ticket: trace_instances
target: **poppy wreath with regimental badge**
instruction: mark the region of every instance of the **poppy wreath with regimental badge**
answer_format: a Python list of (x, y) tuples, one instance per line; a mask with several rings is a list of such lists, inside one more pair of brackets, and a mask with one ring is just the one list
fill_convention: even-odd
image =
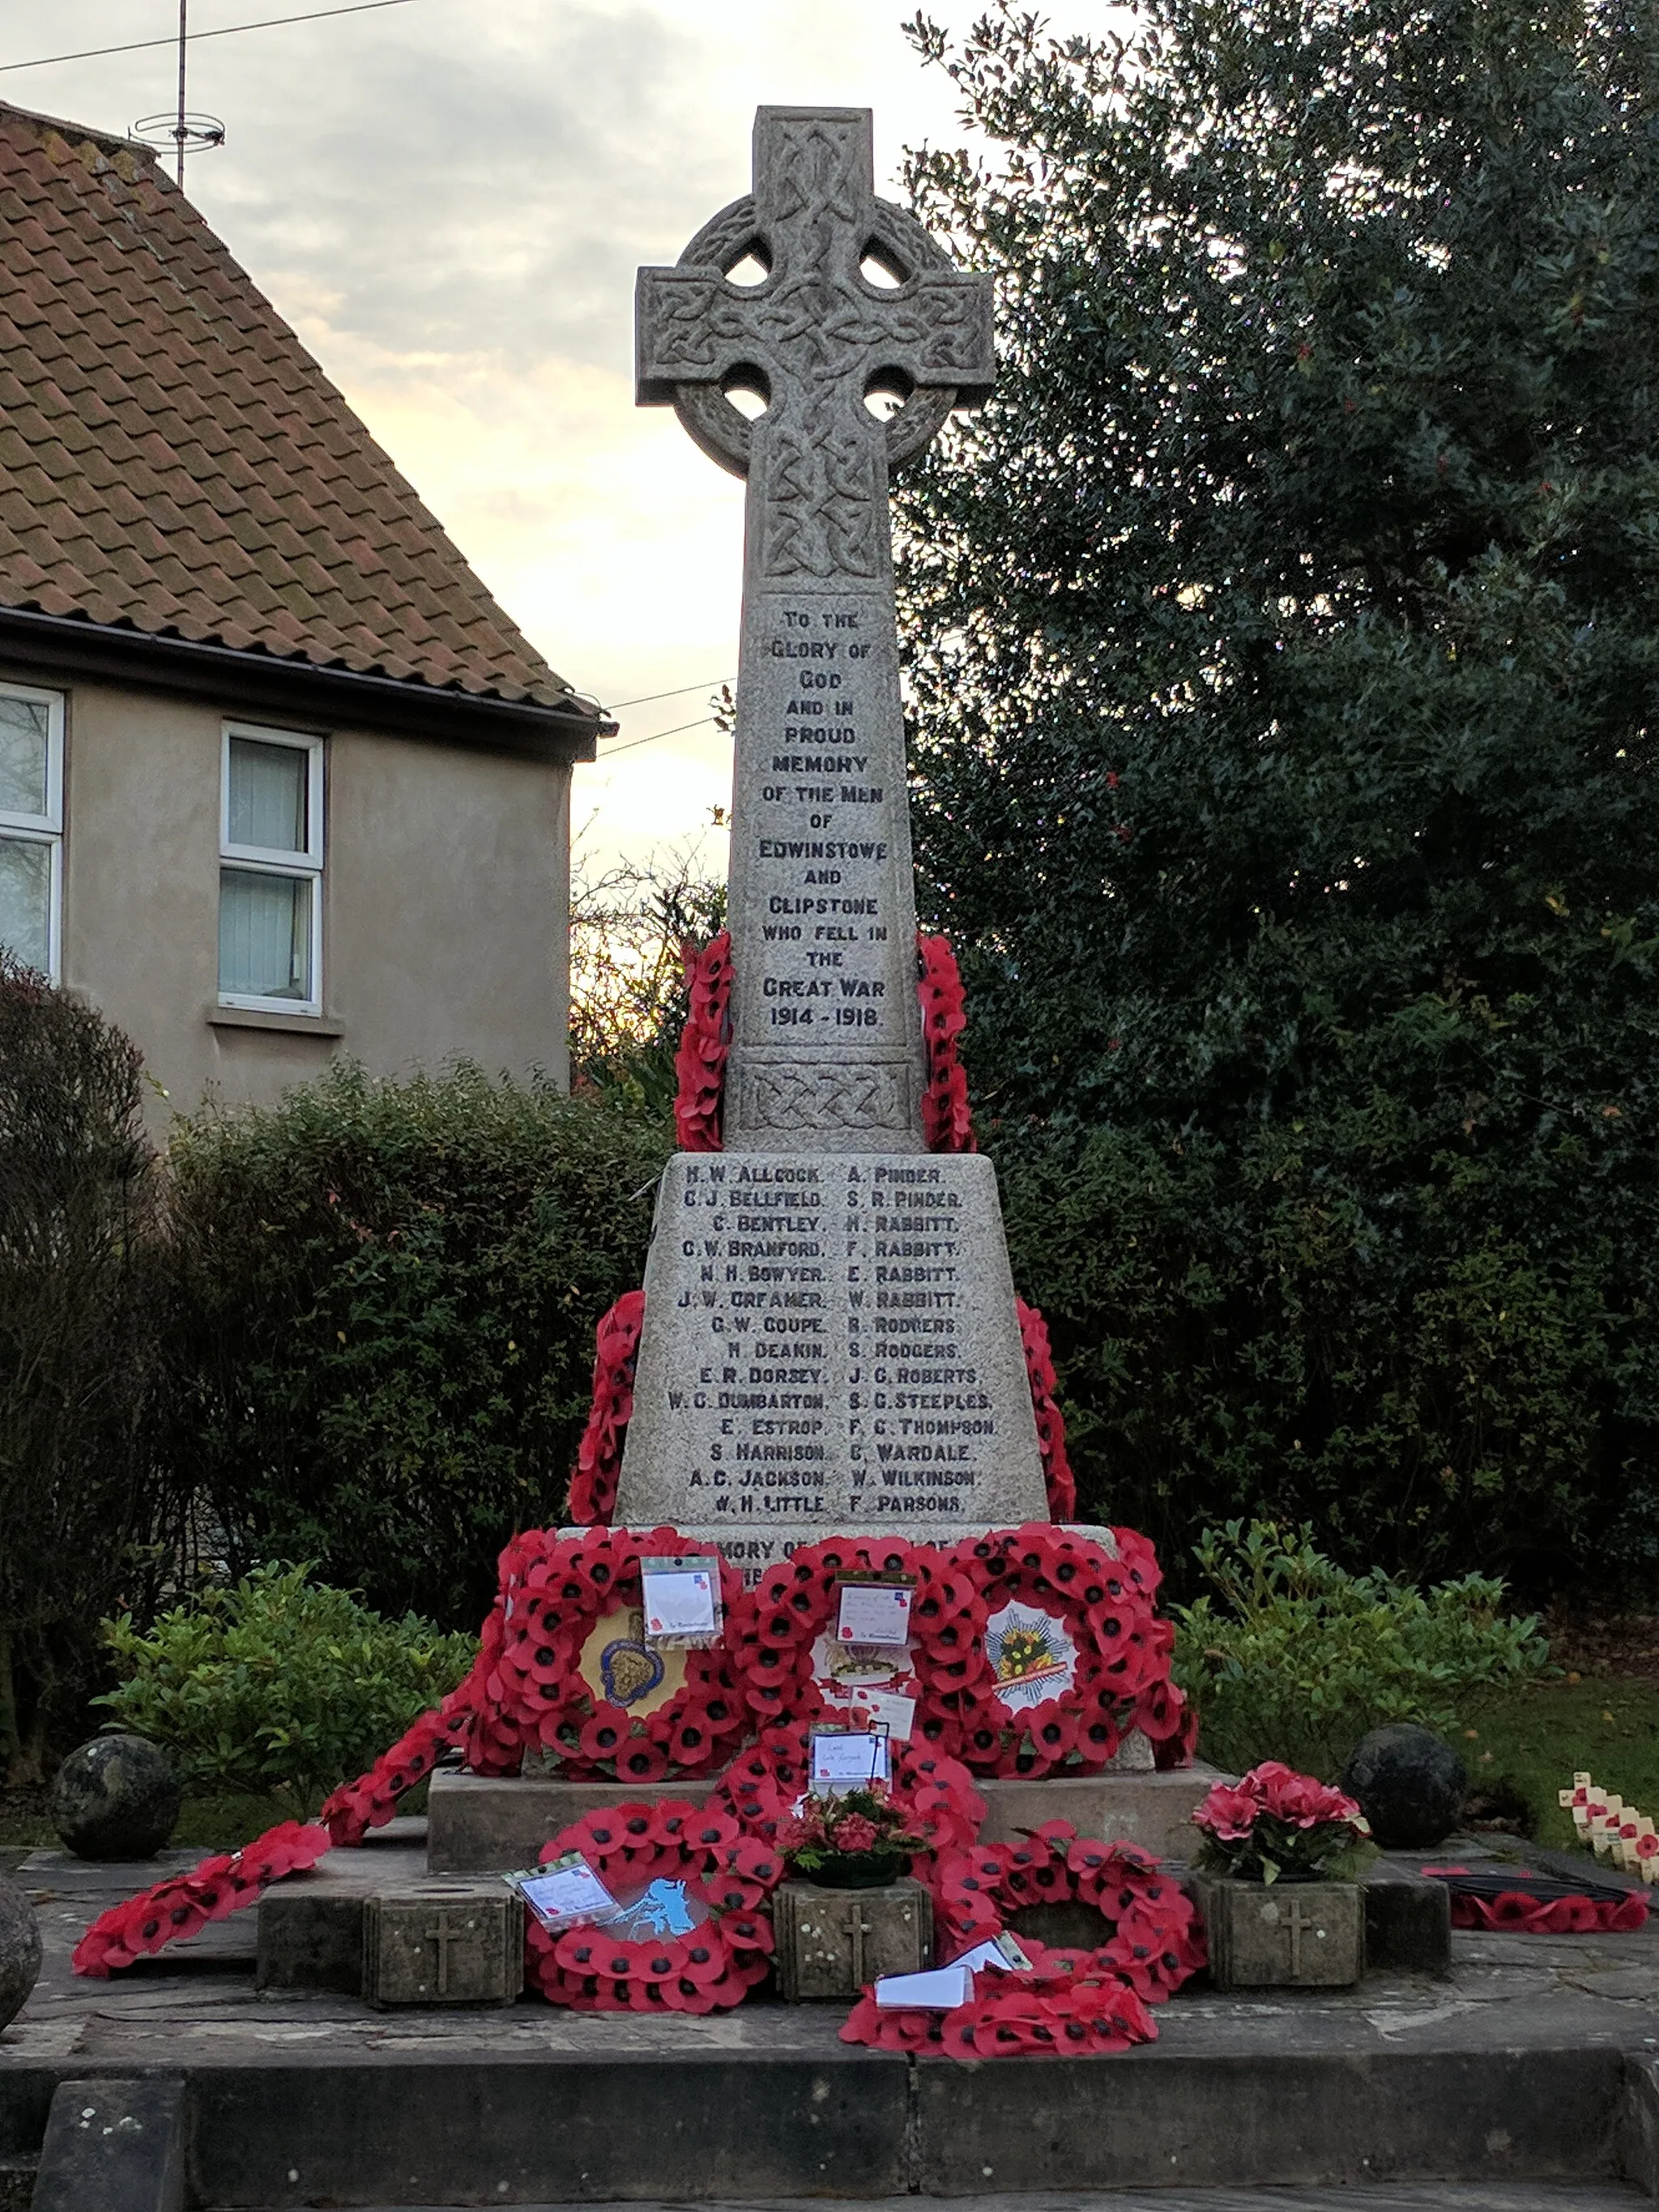
[(1108, 1925), (1102, 1942), (1088, 1950), (1044, 1949), (1049, 1960), (1067, 1962), (1070, 1971), (1119, 1973), (1145, 2003), (1160, 2004), (1206, 1962), (1206, 1953), (1196, 1907), (1157, 1860), (1131, 1846), (1079, 1837), (1071, 1823), (1055, 1819), (1044, 1823), (1020, 1843), (980, 1844), (939, 1860), (932, 1879), (939, 1957), (954, 1959), (1001, 1930), (1010, 1915), (1027, 1906), (1069, 1902), (1095, 1907)]
[(526, 1979), (552, 2002), (582, 2010), (704, 2014), (736, 2006), (766, 1974), (775, 1944), (768, 1902), (784, 1870), (779, 1854), (720, 1808), (664, 1799), (594, 1811), (561, 1832), (540, 1852), (543, 1863), (578, 1851), (613, 1895), (641, 1892), (654, 1882), (678, 1887), (696, 1922), (680, 1932), (653, 1931), (641, 1937), (600, 1926), (550, 1931), (532, 1918), (526, 1930)]
[[(974, 1841), (985, 1818), (986, 1806), (965, 1766), (923, 1742), (891, 1742), (891, 1781), (882, 1789), (902, 1815), (905, 1827), (927, 1839), (921, 1863), (964, 1849)], [(719, 1785), (719, 1798), (747, 1832), (770, 1844), (806, 1789), (810, 1768), (810, 1732), (806, 1727), (779, 1724), (763, 1729), (759, 1742), (735, 1759)]]
[(640, 1561), (649, 1556), (702, 1554), (719, 1567), (722, 1603), (729, 1618), (742, 1596), (740, 1577), (714, 1550), (665, 1528), (646, 1533), (606, 1528), (569, 1537), (539, 1530), (521, 1534), (501, 1556), (501, 1636), (481, 1681), (487, 1705), (526, 1748), (535, 1747), (557, 1761), (562, 1775), (573, 1780), (612, 1779), (644, 1784), (673, 1774), (701, 1774), (723, 1764), (754, 1726), (728, 1665), (726, 1649), (681, 1650), (649, 1645), (644, 1641)]
[(1033, 1522), (957, 1544), (950, 1556), (953, 1572), (969, 1580), (984, 1613), (981, 1665), (957, 1686), (955, 1702), (962, 1729), (956, 1752), (974, 1770), (1006, 1777), (1097, 1771), (1115, 1754), (1126, 1732), (1151, 1717), (1159, 1733), (1173, 1734), (1179, 1726), (1182, 1697), (1167, 1680), (1171, 1632), (1155, 1618), (1152, 1601), (1158, 1575), (1150, 1547), (1129, 1531), (1113, 1531), (1118, 1558), (1089, 1536), (1048, 1523)]
[(939, 1753), (955, 1753), (962, 1733), (956, 1704), (963, 1686), (983, 1673), (980, 1615), (971, 1581), (955, 1566), (951, 1555), (896, 1537), (836, 1538), (799, 1547), (787, 1560), (766, 1569), (755, 1589), (744, 1592), (727, 1630), (733, 1668), (755, 1724), (857, 1717), (854, 1705), (838, 1706), (826, 1698), (818, 1675), (826, 1644), (833, 1642), (842, 1578), (889, 1571), (915, 1577), (903, 1694), (917, 1699), (914, 1734)]

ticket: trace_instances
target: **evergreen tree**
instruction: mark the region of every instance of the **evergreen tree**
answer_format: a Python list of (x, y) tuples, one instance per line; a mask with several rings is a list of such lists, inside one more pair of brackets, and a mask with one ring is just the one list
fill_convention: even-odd
[(910, 163), (917, 210), (999, 282), (998, 392), (900, 489), (901, 597), (912, 685), (917, 837), (924, 906), (963, 956), (978, 1107), (1006, 1177), (1017, 1265), (1051, 1311), (1087, 1499), (1179, 1547), (1205, 1519), (1252, 1508), (1315, 1517), (1338, 1549), (1417, 1566), (1493, 1565), (1548, 1582), (1583, 1564), (1640, 1578), (1659, 1570), (1656, 964), (1659, 946), (1659, 806), (1652, 738), (1659, 647), (1659, 6), (1478, 0), (1147, 0), (1132, 42), (1057, 40), (1004, 6), (957, 48), (918, 18), (916, 40), (953, 75), (988, 155), (924, 152)]

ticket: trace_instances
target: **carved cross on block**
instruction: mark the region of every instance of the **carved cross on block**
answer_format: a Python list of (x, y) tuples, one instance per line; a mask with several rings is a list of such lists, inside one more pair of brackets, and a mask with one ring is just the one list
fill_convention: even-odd
[[(726, 210), (692, 241), (678, 265), (638, 272), (638, 387), (641, 404), (675, 403), (689, 431), (714, 459), (754, 482), (760, 496), (750, 514), (765, 579), (877, 577), (887, 568), (887, 464), (909, 457), (931, 441), (951, 408), (982, 397), (994, 377), (991, 280), (953, 269), (919, 224), (874, 195), (871, 120), (868, 111), (761, 108), (755, 125), (753, 194)], [(909, 402), (890, 431), (864, 405), (876, 392)], [(725, 397), (741, 387), (767, 400), (766, 413), (751, 427)], [(748, 255), (767, 271), (754, 288), (732, 283), (728, 272)]]
[(435, 1926), (426, 1929), (424, 1940), (435, 1945), (437, 1953), (436, 1972), (436, 1995), (446, 1998), (449, 1992), (450, 1947), (458, 1943), (476, 1944), (478, 1940), (477, 1920), (470, 1917), (462, 1929), (452, 1929), (448, 1912), (440, 1911)]

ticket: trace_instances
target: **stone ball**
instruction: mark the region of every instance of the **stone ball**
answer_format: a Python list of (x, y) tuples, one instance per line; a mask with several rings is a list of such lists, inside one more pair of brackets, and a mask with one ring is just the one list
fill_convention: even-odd
[(52, 1788), (48, 1814), (65, 1848), (82, 1858), (96, 1861), (130, 1861), (150, 1858), (169, 1841), (179, 1815), (182, 1796), (179, 1782), (164, 1752), (147, 1739), (124, 1733), (100, 1735), (70, 1754), (60, 1767)]
[(21, 2012), (40, 1976), (43, 1949), (33, 1906), (15, 1882), (0, 1874), (0, 2031)]
[(1341, 1787), (1359, 1802), (1379, 1847), (1394, 1850), (1428, 1849), (1439, 1844), (1457, 1824), (1468, 1789), (1468, 1773), (1455, 1751), (1423, 1726), (1401, 1723), (1382, 1725), (1370, 1731), (1356, 1747), (1342, 1774)]

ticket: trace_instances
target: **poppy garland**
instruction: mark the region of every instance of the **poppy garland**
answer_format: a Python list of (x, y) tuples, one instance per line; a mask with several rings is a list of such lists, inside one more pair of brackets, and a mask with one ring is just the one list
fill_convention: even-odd
[(555, 1934), (532, 1919), (526, 1929), (526, 1979), (551, 2002), (580, 2010), (704, 2014), (736, 2006), (766, 1976), (774, 1945), (770, 1915), (763, 1908), (785, 1871), (780, 1856), (725, 1811), (673, 1799), (597, 1810), (559, 1832), (539, 1854), (543, 1863), (578, 1851), (613, 1894), (641, 1891), (655, 1881), (679, 1885), (702, 1917), (685, 1932), (629, 1939), (601, 1927), (580, 1927)]
[[(701, 949), (685, 944), (681, 951), (690, 1006), (676, 1055), (676, 1134), (678, 1149), (687, 1153), (721, 1151), (724, 1084), (730, 1045), (729, 1009), (733, 973), (731, 933), (721, 930)], [(917, 995), (921, 1011), (927, 1072), (921, 1102), (924, 1138), (928, 1150), (938, 1154), (976, 1151), (965, 1073), (958, 1061), (958, 1042), (966, 1024), (965, 1000), (957, 964), (947, 937), (917, 934)]]
[(609, 1524), (612, 1515), (626, 1431), (631, 1419), (635, 1370), (644, 1314), (644, 1291), (634, 1289), (620, 1297), (600, 1319), (596, 1328), (596, 1352), (590, 1413), (579, 1447), (576, 1469), (572, 1474), (568, 1510), (574, 1522), (583, 1526)]
[(186, 1940), (208, 1925), (257, 1902), (265, 1887), (288, 1874), (313, 1866), (331, 1848), (331, 1836), (322, 1826), (287, 1821), (234, 1853), (208, 1857), (189, 1872), (169, 1879), (100, 1915), (88, 1929), (72, 1955), (75, 1972), (92, 1978), (105, 1978), (176, 1942)]
[(724, 1645), (706, 1650), (665, 1651), (643, 1641), (640, 1562), (644, 1557), (696, 1553), (718, 1563), (723, 1607), (729, 1620), (742, 1599), (741, 1577), (715, 1549), (664, 1528), (646, 1534), (606, 1528), (566, 1538), (550, 1531), (525, 1532), (502, 1553), (497, 1607), (487, 1639), (480, 1685), (487, 1710), (516, 1733), (520, 1747), (540, 1748), (557, 1758), (562, 1778), (650, 1783), (673, 1774), (702, 1774), (724, 1763), (754, 1729)]
[(730, 1048), (729, 1006), (733, 971), (730, 932), (721, 930), (700, 950), (687, 943), (681, 950), (690, 1004), (676, 1057), (676, 1133), (678, 1149), (686, 1152), (714, 1152), (722, 1149), (721, 1117), (726, 1066)]
[(962, 1153), (976, 1152), (966, 1076), (958, 1059), (958, 1042), (966, 1025), (965, 998), (957, 963), (948, 939), (942, 935), (917, 935), (918, 988), (927, 1060), (927, 1079), (921, 1101), (924, 1141), (930, 1153)]

